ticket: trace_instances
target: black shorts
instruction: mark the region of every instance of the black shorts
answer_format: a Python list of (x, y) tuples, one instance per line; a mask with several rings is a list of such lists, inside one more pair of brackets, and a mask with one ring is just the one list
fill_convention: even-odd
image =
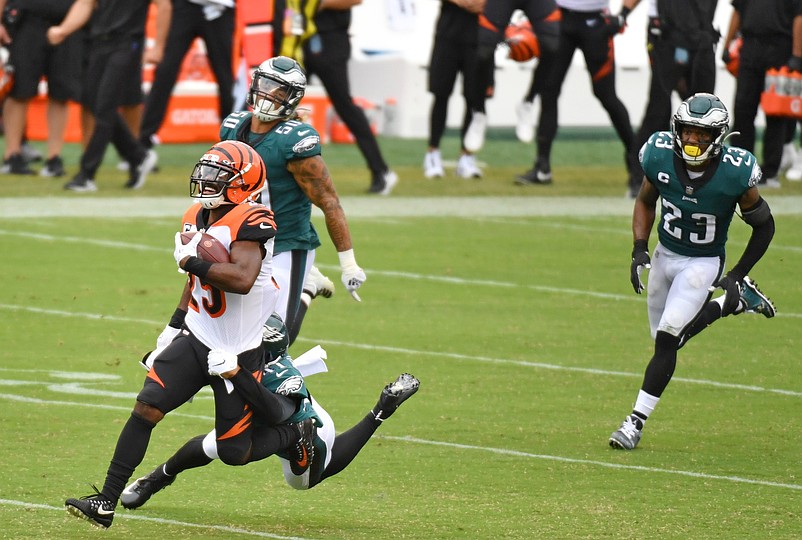
[[(204, 386), (210, 385), (216, 394), (224, 385), (222, 379), (208, 374), (208, 357), (209, 349), (188, 331), (182, 330), (176, 338), (155, 360), (153, 368), (146, 379), (144, 386), (138, 395), (137, 400), (152, 406), (166, 414), (186, 402)], [(251, 372), (262, 370), (264, 364), (264, 356), (261, 347), (238, 354), (239, 365)], [(242, 412), (241, 400), (234, 400), (234, 416)], [(228, 394), (223, 389), (222, 394)]]
[(10, 56), (9, 63), (15, 67), (15, 81), (10, 96), (19, 100), (27, 100), (37, 96), (40, 80), (44, 76), (47, 80), (49, 98), (61, 101), (71, 100), (78, 101), (81, 94), (83, 43), (80, 35), (71, 35), (59, 46), (53, 47), (47, 42), (46, 31), (54, 22), (30, 13), (25, 13), (9, 47)]

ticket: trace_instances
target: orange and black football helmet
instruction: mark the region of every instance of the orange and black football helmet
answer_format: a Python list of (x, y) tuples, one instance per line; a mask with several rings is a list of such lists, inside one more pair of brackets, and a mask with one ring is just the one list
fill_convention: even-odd
[(266, 186), (266, 168), (260, 155), (251, 147), (243, 142), (232, 140), (217, 142), (202, 156), (195, 166), (190, 178), (190, 196), (208, 210), (224, 204), (236, 205), (255, 198)]

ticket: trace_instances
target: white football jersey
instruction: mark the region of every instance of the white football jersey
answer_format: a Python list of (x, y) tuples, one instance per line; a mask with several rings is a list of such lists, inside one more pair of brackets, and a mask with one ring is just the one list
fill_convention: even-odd
[(185, 213), (182, 231), (203, 230), (219, 240), (230, 252), (230, 245), (236, 240), (247, 240), (258, 241), (264, 245), (266, 252), (259, 275), (248, 293), (240, 294), (223, 291), (203, 281), (196, 276), (190, 275), (192, 295), (185, 323), (194, 336), (210, 349), (221, 349), (236, 355), (261, 345), (263, 324), (274, 310), (278, 297), (278, 287), (272, 276), (272, 257), (275, 229), (272, 212), (263, 205), (255, 203), (239, 204), (222, 218), (210, 226), (204, 224), (201, 204), (194, 205)]

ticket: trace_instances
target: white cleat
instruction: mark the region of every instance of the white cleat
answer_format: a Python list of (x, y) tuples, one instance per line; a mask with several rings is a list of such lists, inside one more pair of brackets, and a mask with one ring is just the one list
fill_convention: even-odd
[(468, 154), (464, 154), (459, 159), (456, 170), (456, 175), (463, 179), (482, 178), (482, 171), (478, 166), (474, 155)]
[(429, 179), (437, 178), (441, 178), (445, 175), (440, 150), (431, 150), (425, 154), (423, 165), (424, 171), (424, 176)]

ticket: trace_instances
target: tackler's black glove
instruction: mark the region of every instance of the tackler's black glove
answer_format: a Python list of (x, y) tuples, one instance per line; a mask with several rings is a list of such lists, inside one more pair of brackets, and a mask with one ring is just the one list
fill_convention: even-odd
[(739, 280), (732, 276), (728, 273), (714, 284), (714, 288), (722, 288), (725, 292), (725, 297), (722, 309), (722, 317), (725, 317), (734, 313), (739, 306), (740, 298), (741, 297)]
[(722, 60), (725, 65), (729, 64), (732, 60), (731, 55), (729, 49), (725, 47), (722, 52), (721, 58)]
[(645, 288), (641, 279), (641, 274), (643, 270), (651, 267), (647, 241), (643, 240), (637, 240), (634, 244), (632, 256), (630, 279), (634, 290), (637, 294), (641, 294)]

